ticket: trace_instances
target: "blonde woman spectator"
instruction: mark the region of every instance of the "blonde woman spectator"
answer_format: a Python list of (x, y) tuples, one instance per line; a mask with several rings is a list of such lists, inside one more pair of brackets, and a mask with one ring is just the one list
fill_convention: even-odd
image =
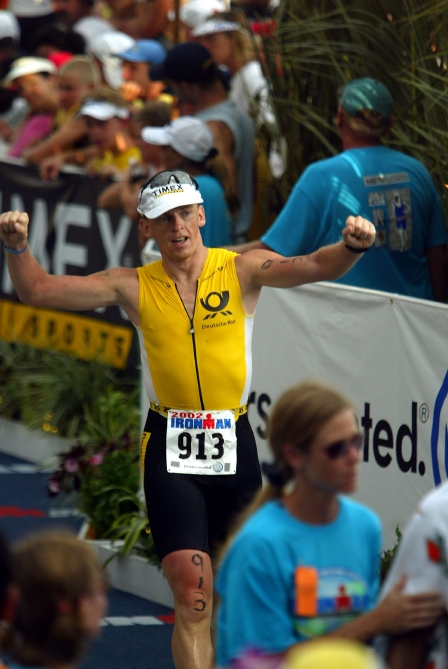
[(16, 613), (5, 639), (5, 647), (13, 663), (8, 666), (17, 669), (32, 666), (51, 669), (58, 667), (73, 669), (85, 654), (90, 641), (97, 636), (102, 618), (106, 611), (106, 586), (101, 564), (89, 546), (67, 532), (46, 532), (26, 539), (13, 549), (13, 578), (19, 589), (20, 595)]
[(236, 11), (216, 13), (205, 22), (194, 28), (191, 35), (207, 48), (216, 63), (227, 68), (231, 76), (230, 83), (229, 97), (245, 112), (251, 114), (259, 125), (267, 124), (271, 125), (275, 123), (275, 117), (270, 106), (268, 84), (256, 55), (253, 38), (242, 15)]
[(284, 656), (304, 643), (323, 636), (339, 637), (366, 642), (380, 632), (399, 633), (434, 624), (443, 609), (443, 600), (436, 591), (410, 596), (400, 594), (404, 583), (399, 583), (375, 609), (378, 591), (381, 542), (381, 523), (372, 511), (346, 497), (356, 490), (359, 455), (363, 442), (353, 405), (337, 391), (316, 382), (305, 382), (284, 392), (271, 411), (269, 440), (274, 459), (273, 464), (263, 467), (269, 483), (258, 495), (246, 515), (246, 521), (231, 541), (221, 565), (217, 580), (217, 590), (221, 600), (217, 631), (217, 665), (226, 668), (254, 648), (267, 656)]
[[(237, 9), (215, 14), (192, 31), (191, 36), (206, 47), (217, 64), (226, 67), (230, 74), (230, 85), (229, 96), (242, 111), (251, 115), (258, 127), (265, 126), (273, 138), (278, 138), (275, 116), (271, 105), (269, 87), (256, 53), (254, 37), (251, 33), (245, 17)], [(258, 146), (257, 165), (257, 182), (269, 183), (270, 179), (269, 169), (278, 179), (284, 172), (284, 161), (278, 146), (280, 140), (276, 139), (269, 152), (269, 164)]]
[(58, 83), (60, 106), (56, 119), (57, 128), (52, 135), (23, 153), (24, 159), (33, 164), (38, 164), (46, 158), (60, 153), (69, 149), (78, 149), (87, 144), (87, 127), (85, 119), (77, 114), (84, 98), (98, 87), (100, 80), (99, 72), (95, 64), (90, 58), (83, 56), (76, 56), (59, 70)]
[[(181, 5), (179, 12), (179, 17), (185, 36), (185, 41), (192, 41), (192, 30), (206, 21), (209, 17), (218, 12), (224, 11), (229, 7), (221, 0), (191, 0)], [(172, 9), (168, 14), (169, 19), (174, 25), (175, 19), (175, 13)]]

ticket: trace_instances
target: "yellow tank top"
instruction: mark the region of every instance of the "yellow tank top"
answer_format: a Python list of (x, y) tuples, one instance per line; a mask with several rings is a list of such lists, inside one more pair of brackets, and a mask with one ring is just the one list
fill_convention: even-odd
[(137, 330), (139, 335), (144, 381), (149, 400), (171, 408), (198, 410), (222, 410), (236, 408), (246, 403), (250, 387), (252, 367), (251, 345), (253, 322), (253, 317), (246, 314), (243, 308), (241, 290), (234, 263), (235, 253), (222, 249), (208, 249), (208, 254), (198, 281), (193, 319), (190, 319), (174, 283), (165, 272), (161, 261), (137, 268), (139, 279), (139, 309), (141, 325)]

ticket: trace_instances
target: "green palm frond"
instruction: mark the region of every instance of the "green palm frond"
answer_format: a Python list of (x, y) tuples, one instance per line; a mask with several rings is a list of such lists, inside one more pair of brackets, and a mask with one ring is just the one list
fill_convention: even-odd
[(446, 194), (448, 151), (447, 79), (448, 75), (448, 4), (446, 0), (404, 0), (398, 3), (394, 0), (340, 0), (282, 0), (277, 15), (277, 30), (273, 36), (264, 40), (263, 46), (278, 124), (288, 147), (287, 172), (275, 186), (282, 204), (305, 167), (312, 162), (331, 156), (341, 150), (335, 119), (338, 100), (338, 89), (353, 78), (369, 76), (384, 82), (390, 89), (394, 99), (394, 125), (386, 140), (387, 145), (414, 156), (425, 164), (433, 177), (448, 215), (448, 199)]

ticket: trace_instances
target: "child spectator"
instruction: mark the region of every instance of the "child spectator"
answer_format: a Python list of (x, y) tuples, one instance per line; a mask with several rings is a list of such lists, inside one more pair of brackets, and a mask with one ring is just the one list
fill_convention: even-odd
[(79, 113), (85, 118), (90, 145), (81, 151), (68, 151), (42, 161), (40, 170), (42, 178), (47, 179), (56, 178), (62, 165), (66, 162), (70, 162), (80, 165), (84, 165), (89, 175), (97, 175), (107, 178), (122, 176), (130, 165), (141, 162), (141, 153), (132, 140), (127, 129), (130, 114), (126, 101), (118, 92), (103, 87), (92, 93), (89, 97), (85, 99)]
[(60, 106), (55, 121), (57, 128), (51, 136), (24, 152), (23, 157), (30, 163), (37, 164), (48, 157), (69, 149), (79, 149), (88, 144), (87, 127), (85, 118), (76, 114), (79, 110), (83, 99), (99, 86), (100, 74), (95, 64), (90, 58), (83, 56), (76, 56), (59, 70), (58, 83)]
[(20, 591), (20, 598), (12, 625), (5, 637), (5, 647), (16, 669), (23, 667), (61, 667), (73, 669), (84, 655), (89, 643), (99, 632), (100, 622), (106, 611), (106, 586), (101, 564), (89, 546), (67, 532), (46, 532), (24, 540), (13, 549), (13, 577)]
[(132, 221), (138, 222), (140, 217), (137, 211), (139, 193), (144, 183), (153, 176), (164, 169), (161, 154), (161, 147), (144, 141), (140, 134), (145, 126), (162, 127), (169, 124), (171, 116), (171, 106), (163, 102), (155, 101), (146, 102), (145, 107), (133, 113), (129, 127), (129, 133), (135, 144), (141, 150), (142, 160), (142, 165), (135, 165), (130, 167), (127, 172), (119, 182), (108, 185), (100, 194), (98, 198), (98, 207), (103, 208), (122, 208)]
[(5, 80), (6, 84), (14, 87), (17, 91), (18, 95), (26, 100), (29, 106), (29, 111), (23, 122), (18, 126), (12, 145), (7, 154), (12, 157), (20, 157), (26, 148), (35, 143), (50, 133), (54, 126), (55, 117), (59, 106), (59, 98), (56, 83), (56, 68), (53, 63), (46, 59), (31, 57), (23, 57), (13, 62), (11, 69)]

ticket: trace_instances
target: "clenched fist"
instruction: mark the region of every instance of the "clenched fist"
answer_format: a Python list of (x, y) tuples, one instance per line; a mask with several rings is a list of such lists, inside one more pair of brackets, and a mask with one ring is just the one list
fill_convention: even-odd
[(346, 226), (342, 232), (342, 236), (345, 244), (356, 249), (363, 250), (367, 250), (374, 242), (376, 233), (374, 225), (366, 219), (360, 216), (349, 216), (346, 221)]
[(3, 213), (0, 216), (0, 237), (8, 248), (15, 250), (21, 250), (25, 245), (26, 240), (28, 236), (28, 229), (29, 217), (26, 212), (20, 212), (16, 210)]

